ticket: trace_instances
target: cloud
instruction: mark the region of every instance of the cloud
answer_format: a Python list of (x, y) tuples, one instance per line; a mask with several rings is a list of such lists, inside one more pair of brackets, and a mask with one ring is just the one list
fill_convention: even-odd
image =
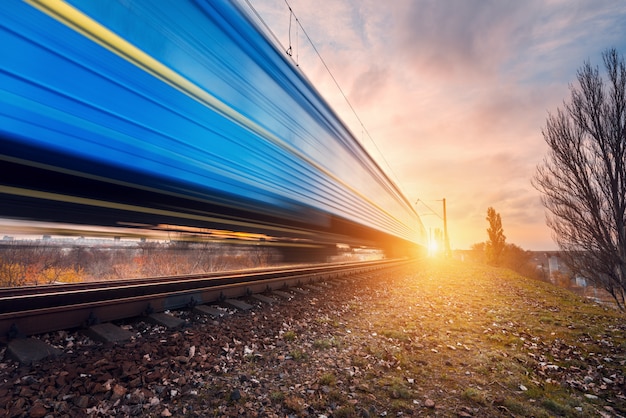
[[(378, 102), (377, 98), (381, 96), (389, 80), (389, 72), (386, 68), (382, 68), (376, 65), (373, 65), (355, 77), (354, 82), (351, 87), (349, 95), (350, 99), (354, 104), (363, 106), (372, 104), (376, 105)], [(374, 99), (375, 103), (371, 103)]]
[(614, 28), (623, 27), (626, 7), (623, 3), (606, 0), (596, 2), (580, 1), (550, 1), (528, 0), (523, 2), (491, 0), (481, 1), (451, 0), (443, 2), (434, 0), (400, 2), (394, 10), (396, 24), (392, 33), (398, 46), (395, 52), (403, 56), (412, 70), (430, 77), (457, 83), (466, 83), (472, 81), (493, 81), (499, 77), (523, 79), (540, 75), (559, 79), (563, 76), (562, 65), (570, 69), (565, 71), (570, 77), (579, 64), (591, 55), (598, 57), (600, 50), (595, 50), (599, 44), (604, 49), (616, 43), (624, 44), (624, 34)]
[[(377, 0), (345, 0), (320, 3), (314, 0), (288, 0), (375, 142), (370, 141), (324, 68), (300, 40), (301, 68), (368, 150), (390, 172), (411, 202), (419, 198), (438, 206), (437, 199), (447, 198), (451, 238), (456, 248), (467, 248), (473, 243), (484, 240), (486, 207), (493, 206), (501, 213), (509, 241), (527, 248), (547, 249), (553, 246), (538, 193), (529, 182), (547, 149), (540, 132), (549, 111), (554, 111), (568, 95), (568, 83), (574, 82), (576, 70), (588, 59), (599, 65), (601, 52), (612, 45), (626, 53), (626, 3), (612, 0), (525, 0), (396, 0), (388, 2)], [(255, 0), (254, 4), (274, 4), (269, 10), (285, 8), (283, 0)], [(423, 223), (438, 228), (441, 221), (435, 216), (426, 216)], [(286, 29), (289, 14), (273, 23)]]
[(442, 79), (463, 81), (489, 78), (496, 74), (499, 67), (514, 52), (509, 46), (519, 42), (518, 38), (523, 37), (523, 27), (528, 24), (529, 17), (522, 13), (525, 2), (505, 2), (494, 0), (475, 2), (460, 0), (444, 1), (430, 0), (404, 3), (407, 9), (396, 11), (398, 23), (395, 27), (394, 35), (398, 40), (398, 48), (396, 52), (407, 59), (413, 70), (431, 77)]

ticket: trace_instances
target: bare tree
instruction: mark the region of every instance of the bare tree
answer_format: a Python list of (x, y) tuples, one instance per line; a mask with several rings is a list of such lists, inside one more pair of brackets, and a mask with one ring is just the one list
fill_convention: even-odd
[(504, 251), (506, 245), (505, 243), (506, 237), (503, 232), (501, 218), (500, 214), (496, 212), (494, 208), (489, 207), (487, 211), (487, 215), (486, 219), (489, 223), (489, 227), (487, 231), (490, 240), (486, 242), (485, 248), (487, 259), (490, 264), (498, 265), (503, 251)]
[(543, 195), (542, 201), (547, 210), (547, 223), (553, 231), (553, 236), (564, 253), (570, 268), (608, 291), (621, 309), (625, 309), (626, 275), (626, 90), (626, 67), (623, 56), (618, 55), (615, 49), (609, 49), (602, 54), (607, 77), (601, 75), (599, 69), (586, 62), (577, 72), (578, 85), (570, 85), (571, 98), (554, 114), (549, 114), (542, 133), (550, 149), (547, 156), (537, 169), (533, 184)]
[(13, 243), (0, 245), (0, 287), (16, 287), (26, 284), (27, 266), (23, 261), (22, 252), (20, 246)]

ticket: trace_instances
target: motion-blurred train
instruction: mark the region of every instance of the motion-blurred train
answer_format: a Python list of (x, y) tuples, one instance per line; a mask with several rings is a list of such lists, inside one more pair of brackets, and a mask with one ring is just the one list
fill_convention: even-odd
[(337, 243), (377, 246), (394, 253), (400, 248), (425, 246), (426, 235), (419, 217), (398, 188), (357, 141), (354, 136), (288, 56), (265, 34), (250, 10), (232, 0), (3, 0), (0, 6), (0, 217), (104, 226), (138, 226), (177, 225), (186, 227), (223, 229), (260, 234), (282, 242), (313, 243), (329, 247)]

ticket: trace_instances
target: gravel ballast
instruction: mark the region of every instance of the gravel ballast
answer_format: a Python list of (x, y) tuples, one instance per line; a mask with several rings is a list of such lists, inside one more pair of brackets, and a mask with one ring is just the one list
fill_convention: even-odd
[[(247, 298), (254, 307), (246, 312), (224, 309), (221, 317), (208, 317), (189, 311), (171, 313), (187, 321), (181, 329), (171, 330), (139, 320), (119, 324), (134, 336), (126, 343), (96, 343), (77, 332), (61, 332), (38, 337), (63, 351), (60, 357), (25, 366), (4, 358), (0, 363), (0, 417), (83, 416), (248, 416), (252, 417), (495, 416), (618, 416), (626, 410), (624, 394), (624, 314), (588, 302), (544, 283), (530, 281), (507, 271), (457, 262), (442, 264), (422, 262), (392, 273), (374, 273), (300, 293), (272, 295), (273, 303)], [(586, 353), (585, 337), (592, 337)], [(559, 335), (550, 327), (557, 322)]]

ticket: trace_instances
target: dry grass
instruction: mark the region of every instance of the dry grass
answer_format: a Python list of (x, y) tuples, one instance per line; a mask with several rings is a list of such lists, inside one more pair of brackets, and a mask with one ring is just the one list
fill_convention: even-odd
[[(81, 343), (84, 337), (67, 338), (66, 332), (49, 336), (68, 351), (64, 356), (29, 368), (7, 360), (0, 360), (0, 416), (27, 416), (30, 409), (41, 405), (50, 413), (84, 416), (99, 410), (102, 416), (127, 416), (140, 412), (143, 416), (318, 417), (438, 416), (443, 417), (626, 417), (626, 316), (618, 311), (593, 304), (566, 290), (504, 270), (464, 262), (419, 262), (392, 274), (383, 271), (342, 284), (329, 285), (332, 291), (315, 291), (212, 321), (186, 313), (194, 323), (188, 328), (167, 333), (139, 322), (133, 327), (141, 336), (132, 342), (114, 346)], [(118, 399), (114, 389), (129, 394)]]
[(450, 416), (517, 416), (540, 417), (563, 416), (626, 416), (626, 403), (624, 377), (626, 373), (626, 318), (621, 312), (590, 303), (571, 293), (542, 282), (527, 279), (507, 270), (460, 262), (429, 261), (391, 277), (364, 284), (330, 322), (339, 322), (334, 338), (337, 343), (333, 356), (346, 359), (347, 365), (335, 379), (347, 382), (360, 408), (378, 413)]

